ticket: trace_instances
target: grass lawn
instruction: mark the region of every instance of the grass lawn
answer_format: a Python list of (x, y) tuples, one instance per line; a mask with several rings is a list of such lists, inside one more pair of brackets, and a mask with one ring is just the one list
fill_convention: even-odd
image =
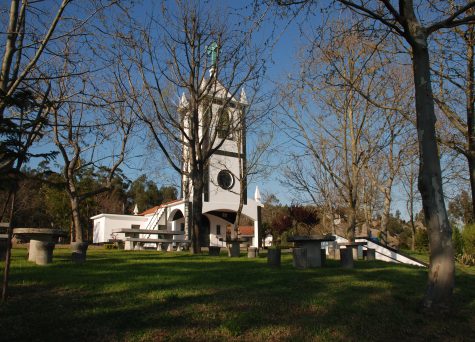
[(148, 251), (125, 251), (89, 249), (87, 264), (74, 266), (69, 260), (69, 250), (56, 248), (52, 265), (40, 267), (26, 262), (26, 249), (15, 249), (13, 255), (10, 297), (8, 302), (0, 307), (0, 341), (159, 341), (163, 340), (226, 341), (230, 340), (247, 341), (298, 341), (302, 340), (323, 341), (437, 341), (475, 341), (475, 268), (458, 268), (453, 308), (441, 318), (425, 315), (419, 308), (426, 281), (426, 270), (415, 267), (378, 262), (357, 261), (355, 270), (341, 270), (336, 261), (328, 261), (328, 267), (321, 269), (297, 270), (292, 267), (290, 255), (283, 255), (282, 268), (276, 269), (267, 268), (265, 256), (257, 259), (199, 256), (193, 256), (185, 252), (171, 253)]

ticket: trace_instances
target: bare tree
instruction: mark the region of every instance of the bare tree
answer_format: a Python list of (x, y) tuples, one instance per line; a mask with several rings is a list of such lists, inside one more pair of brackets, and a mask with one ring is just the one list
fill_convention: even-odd
[(408, 148), (408, 157), (405, 164), (402, 168), (402, 186), (406, 195), (406, 209), (409, 216), (409, 220), (411, 228), (412, 237), (411, 246), (411, 250), (415, 250), (416, 222), (416, 212), (417, 204), (420, 200), (417, 191), (417, 156), (416, 145)]
[[(402, 38), (403, 42), (408, 45), (412, 57), (420, 164), (419, 181), (419, 189), (421, 193), (425, 219), (429, 231), (430, 249), (431, 259), (426, 292), (424, 300), (424, 307), (430, 309), (439, 309), (449, 305), (453, 290), (455, 269), (453, 248), (451, 239), (452, 232), (445, 207), (440, 162), (438, 152), (435, 125), (436, 120), (431, 79), (429, 43), (429, 39), (433, 33), (443, 30), (474, 23), (475, 17), (471, 12), (475, 5), (475, 1), (429, 1), (423, 4), (417, 2), (417, 9), (414, 0), (400, 0), (397, 7), (389, 0), (374, 2), (359, 0), (334, 0), (334, 6), (350, 10), (354, 15), (362, 20), (363, 25), (367, 30), (375, 33), (381, 30), (385, 30)], [(309, 0), (277, 0), (280, 5), (316, 6), (317, 2)]]
[[(102, 81), (99, 87), (90, 76), (81, 80), (70, 78), (60, 78), (52, 94), (51, 107), (52, 117), (50, 124), (52, 128), (52, 138), (62, 158), (62, 175), (64, 179), (64, 187), (68, 196), (71, 208), (73, 231), (71, 237), (71, 242), (83, 243), (87, 241), (86, 236), (86, 228), (80, 218), (80, 204), (90, 197), (111, 190), (114, 175), (126, 157), (127, 147), (135, 122), (135, 117), (117, 88)], [(95, 189), (82, 190), (77, 181), (82, 171), (89, 167), (106, 171), (106, 176), (102, 178), (102, 185)]]
[[(436, 89), (434, 99), (441, 116), (438, 122), (438, 136), (443, 144), (458, 154), (466, 158), (467, 162), (472, 198), (475, 198), (475, 131), (472, 127), (475, 127), (475, 69), (474, 65), (475, 51), (475, 29), (473, 25), (468, 25), (461, 27), (457, 27), (435, 38), (437, 48), (432, 69), (437, 80), (434, 84)], [(471, 211), (475, 214), (475, 203)], [(469, 11), (473, 15), (473, 8)]]
[[(320, 43), (313, 53), (301, 62), (306, 66), (300, 80), (296, 81), (303, 90), (300, 106), (292, 110), (287, 117), (293, 122), (294, 131), (292, 138), (303, 150), (303, 155), (308, 155), (314, 166), (324, 170), (348, 210), (348, 226), (347, 235), (350, 240), (354, 239), (361, 196), (362, 177), (368, 163), (379, 147), (374, 143), (379, 141), (384, 131), (380, 122), (378, 114), (379, 109), (366, 100), (355, 88), (362, 89), (369, 93), (382, 91), (378, 83), (378, 72), (383, 65), (373, 57), (379, 46), (366, 41), (356, 31), (347, 36), (334, 35), (334, 40), (330, 43)], [(300, 186), (309, 186), (305, 181), (300, 181)], [(341, 30), (337, 25), (333, 28), (337, 31)], [(291, 94), (297, 93), (292, 89)], [(291, 105), (300, 105), (291, 102)]]
[[(117, 75), (136, 107), (136, 113), (148, 129), (159, 149), (175, 171), (182, 175), (184, 198), (190, 202), (192, 215), (185, 220), (185, 228), (191, 235), (193, 253), (200, 253), (199, 237), (201, 221), (205, 170), (211, 156), (226, 142), (227, 138), (241, 127), (246, 115), (239, 103), (239, 93), (244, 85), (256, 81), (259, 76), (262, 61), (257, 58), (259, 49), (251, 45), (252, 24), (240, 20), (241, 27), (236, 31), (231, 23), (236, 22), (223, 16), (224, 11), (196, 2), (189, 3), (178, 1), (176, 7), (164, 5), (160, 14), (152, 15), (146, 25), (132, 24), (139, 27), (135, 35), (122, 35), (123, 46), (121, 68)], [(221, 129), (225, 115), (227, 129)]]
[[(70, 0), (62, 0), (59, 5), (53, 6), (48, 2), (11, 0), (6, 23), (4, 46), (0, 76), (0, 175), (8, 177), (11, 185), (10, 190), (10, 212), (14, 213), (16, 184), (22, 167), (31, 157), (51, 157), (50, 153), (31, 153), (30, 148), (44, 135), (44, 129), (50, 110), (49, 98), (51, 90), (51, 80), (73, 76), (52, 73), (55, 64), (61, 57), (62, 47), (56, 43), (65, 37), (78, 36), (90, 20), (103, 9), (115, 2), (83, 2), (81, 6), (74, 6)], [(8, 278), (10, 263), (10, 242), (5, 265), (2, 299), (5, 300), (8, 284)], [(11, 223), (8, 234), (9, 241), (11, 240), (14, 217), (10, 214)], [(65, 14), (72, 6), (75, 15)], [(2, 213), (2, 218), (5, 212), (6, 205)]]
[(412, 85), (407, 76), (408, 69), (403, 66), (389, 65), (384, 70), (384, 91), (375, 95), (367, 95), (367, 99), (377, 97), (377, 101), (370, 101), (373, 105), (378, 106), (382, 104), (380, 107), (383, 111), (384, 124), (383, 129), (385, 132), (380, 142), (376, 142), (380, 147), (371, 162), (371, 171), (367, 173), (375, 187), (379, 189), (383, 197), (383, 206), (381, 218), (381, 231), (387, 236), (388, 233), (387, 228), (389, 222), (392, 199), (392, 194), (393, 186), (401, 172), (401, 168), (407, 159), (406, 149), (416, 142), (412, 138), (415, 134), (412, 123), (405, 118), (412, 118), (411, 103), (412, 99), (410, 90)]

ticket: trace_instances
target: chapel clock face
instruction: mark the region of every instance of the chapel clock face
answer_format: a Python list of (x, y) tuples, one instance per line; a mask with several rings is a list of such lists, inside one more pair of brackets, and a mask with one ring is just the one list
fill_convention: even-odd
[(227, 170), (221, 170), (218, 174), (217, 178), (218, 184), (220, 187), (226, 190), (228, 190), (232, 188), (234, 184), (234, 178), (232, 174)]

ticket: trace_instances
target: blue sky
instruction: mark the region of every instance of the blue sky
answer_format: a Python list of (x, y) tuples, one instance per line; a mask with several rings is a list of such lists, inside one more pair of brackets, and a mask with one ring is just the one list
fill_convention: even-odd
[[(263, 91), (271, 91), (275, 86), (276, 82), (280, 82), (286, 78), (288, 74), (295, 70), (297, 64), (295, 61), (295, 55), (302, 42), (300, 32), (295, 24), (287, 25), (290, 19), (284, 18), (275, 25), (271, 20), (266, 19), (255, 36), (255, 39), (262, 41), (273, 35), (273, 48), (268, 50), (265, 56), (267, 70), (263, 87)], [(129, 163), (133, 167), (126, 170), (127, 174), (132, 178), (136, 177), (142, 173), (147, 173), (154, 180), (158, 183), (167, 183), (174, 180), (179, 184), (179, 176), (174, 172), (168, 169), (164, 175), (164, 162), (162, 157), (158, 152), (155, 155), (149, 151), (143, 152), (149, 156), (146, 160), (142, 158), (138, 158), (134, 161)], [(248, 191), (248, 196), (253, 197), (256, 184), (258, 185), (262, 193), (273, 193), (284, 203), (289, 203), (293, 200), (289, 194), (288, 189), (282, 187), (277, 179), (279, 175), (277, 170), (268, 177), (259, 179), (255, 182), (249, 184)], [(225, 11), (227, 11), (231, 18), (237, 19), (232, 13), (239, 12), (239, 14), (250, 13), (250, 7), (246, 5), (246, 1), (214, 1)], [(137, 10), (137, 14), (146, 18), (151, 13), (146, 1), (141, 8)], [(284, 135), (277, 131), (274, 144), (280, 146), (282, 141), (287, 139)], [(273, 165), (277, 165), (281, 161), (276, 158), (272, 158)], [(281, 149), (284, 147), (277, 147)], [(149, 159), (152, 158), (153, 162)]]
[[(273, 47), (265, 57), (267, 62), (267, 71), (263, 85), (263, 91), (270, 91), (279, 83), (284, 82), (288, 75), (297, 71), (298, 65), (296, 55), (299, 49), (306, 41), (295, 20), (288, 25), (289, 17), (279, 18), (268, 16), (259, 30), (255, 37), (257, 41), (262, 41), (274, 33)], [(137, 157), (127, 162), (123, 169), (129, 178), (133, 179), (144, 173), (160, 185), (172, 184), (179, 185), (180, 178), (178, 174), (171, 171), (162, 155), (156, 150), (151, 151), (144, 148), (145, 132), (140, 136), (135, 138), (133, 145)], [(250, 184), (248, 188), (248, 196), (253, 197), (255, 185), (259, 185), (261, 193), (273, 193), (284, 203), (290, 203), (293, 199), (289, 190), (281, 185), (278, 179), (280, 176), (279, 171), (283, 156), (287, 149), (285, 142), (288, 138), (280, 131), (276, 131), (274, 144), (276, 148), (272, 159), (274, 172), (270, 176)], [(218, 6), (224, 11), (230, 14), (237, 12), (244, 14), (250, 14), (250, 7), (245, 5), (253, 3), (249, 1), (236, 1), (227, 0), (223, 1), (207, 1), (203, 2)], [(145, 2), (135, 10), (137, 17), (146, 19), (151, 13), (150, 9), (152, 2), (159, 9), (161, 3), (150, 0)], [(404, 204), (401, 200), (402, 196), (399, 188), (394, 189), (395, 201), (392, 212), (398, 209), (405, 214)], [(319, 17), (308, 17), (306, 24), (306, 33), (312, 27), (316, 27), (319, 23)], [(166, 3), (173, 4), (173, 0)], [(232, 20), (237, 20), (231, 15)]]

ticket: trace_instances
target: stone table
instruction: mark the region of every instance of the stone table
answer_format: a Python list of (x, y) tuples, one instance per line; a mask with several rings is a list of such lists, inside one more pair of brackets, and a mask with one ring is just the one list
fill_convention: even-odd
[[(159, 230), (151, 229), (129, 228), (122, 228), (119, 230), (113, 232), (116, 233), (125, 233), (125, 250), (133, 250), (142, 248), (140, 244), (145, 243), (157, 243), (157, 250), (162, 251), (162, 250), (173, 251), (173, 243), (181, 244), (190, 243), (192, 242), (189, 240), (182, 240), (174, 239), (174, 236), (184, 236), (184, 231)], [(148, 238), (140, 238), (139, 235), (148, 235)], [(156, 239), (150, 238), (150, 235), (155, 235), (158, 237)]]
[(340, 263), (343, 268), (354, 268), (353, 255), (353, 248), (356, 248), (360, 246), (366, 245), (366, 242), (347, 242), (345, 243), (338, 243), (339, 248), (340, 247), (347, 247), (345, 248), (340, 248)]
[(28, 260), (34, 262), (39, 265), (44, 265), (52, 263), (53, 251), (58, 238), (62, 236), (66, 236), (66, 233), (59, 229), (41, 228), (15, 228), (13, 231), (13, 235), (22, 240), (30, 240), (29, 252), (29, 256)]
[(228, 256), (233, 257), (239, 257), (240, 255), (240, 244), (249, 240), (245, 239), (239, 238), (232, 239), (234, 238), (227, 239), (219, 238), (219, 241), (226, 242), (226, 243), (229, 247), (228, 252)]
[(328, 241), (335, 241), (335, 236), (327, 235), (312, 235), (310, 236), (294, 236), (287, 239), (288, 242), (293, 242), (297, 248), (305, 248), (307, 251), (307, 267), (313, 268), (322, 267), (322, 260), (321, 243)]

